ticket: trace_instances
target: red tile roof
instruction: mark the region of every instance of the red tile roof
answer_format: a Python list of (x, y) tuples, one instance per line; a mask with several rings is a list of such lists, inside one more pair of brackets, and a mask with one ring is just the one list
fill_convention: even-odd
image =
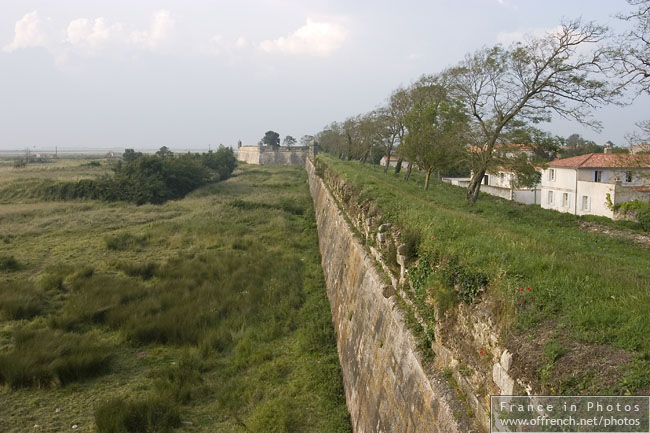
[(639, 155), (606, 153), (589, 153), (591, 154), (580, 155), (573, 157), (562, 159), (558, 159), (551, 161), (548, 165), (549, 167), (570, 168), (638, 168), (650, 168), (650, 155)]

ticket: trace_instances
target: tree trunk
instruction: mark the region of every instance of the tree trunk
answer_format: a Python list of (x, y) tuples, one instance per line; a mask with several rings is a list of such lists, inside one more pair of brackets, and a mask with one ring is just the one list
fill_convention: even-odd
[(405, 181), (408, 181), (412, 170), (413, 163), (411, 162), (409, 162), (407, 166), (407, 169), (404, 178)]
[(403, 161), (403, 158), (399, 157), (399, 158), (396, 165), (395, 169), (395, 173), (394, 173), (396, 177), (399, 176), (399, 172), (400, 173)]
[(481, 184), (483, 180), (486, 170), (485, 168), (473, 173), (472, 177), (467, 188), (467, 200), (473, 203), (475, 203), (478, 198), (480, 190)]
[(425, 191), (428, 190), (429, 182), (431, 174), (431, 169), (427, 169), (425, 175), (425, 180), (424, 189)]

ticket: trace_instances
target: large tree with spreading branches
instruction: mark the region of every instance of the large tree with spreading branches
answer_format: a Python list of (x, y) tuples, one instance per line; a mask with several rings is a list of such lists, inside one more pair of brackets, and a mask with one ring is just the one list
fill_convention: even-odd
[(598, 124), (591, 116), (592, 109), (617, 100), (618, 91), (607, 82), (601, 73), (601, 52), (590, 47), (594, 47), (606, 37), (606, 28), (594, 24), (573, 21), (542, 37), (530, 38), (506, 48), (499, 45), (492, 48), (486, 48), (467, 56), (460, 64), (445, 71), (442, 75), (445, 86), (453, 97), (463, 102), (472, 118), (476, 153), (472, 152), (471, 166), (473, 172), (467, 191), (467, 199), (475, 203), (478, 197), (482, 179), (494, 156), (496, 146), (509, 123), (515, 120), (534, 122), (549, 121), (553, 113), (597, 128)]

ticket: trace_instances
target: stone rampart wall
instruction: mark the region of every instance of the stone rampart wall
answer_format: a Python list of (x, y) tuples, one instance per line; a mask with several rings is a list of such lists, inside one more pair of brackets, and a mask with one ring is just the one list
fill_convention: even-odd
[(342, 368), (347, 404), (350, 411), (354, 432), (359, 433), (393, 432), (398, 433), (466, 433), (480, 431), (463, 415), (467, 408), (456, 396), (457, 391), (451, 387), (439, 372), (422, 361), (416, 349), (416, 341), (407, 326), (397, 302), (393, 286), (377, 268), (375, 258), (360, 242), (334, 197), (317, 174), (310, 160), (306, 164), (311, 194), (314, 202), (322, 262), (337, 340), (338, 351)]

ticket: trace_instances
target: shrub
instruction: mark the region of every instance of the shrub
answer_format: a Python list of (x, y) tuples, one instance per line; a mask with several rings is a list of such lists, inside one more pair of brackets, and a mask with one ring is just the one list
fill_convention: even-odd
[(406, 247), (406, 256), (410, 258), (417, 257), (420, 243), (422, 235), (419, 231), (415, 230), (406, 230), (402, 236), (402, 240)]
[(126, 400), (122, 398), (114, 398), (99, 406), (95, 409), (94, 416), (98, 431), (102, 433), (160, 433), (169, 432), (180, 424), (180, 419), (178, 407), (169, 401), (153, 396), (138, 400)]
[(2, 255), (0, 258), (0, 271), (13, 272), (19, 270), (21, 267), (19, 263), (14, 256), (8, 256)]
[(72, 382), (79, 381), (106, 373), (109, 369), (111, 357), (107, 346), (97, 342), (95, 337), (87, 335), (80, 335), (64, 333), (47, 329), (17, 331), (14, 335), (14, 347), (12, 351), (0, 356), (0, 383), (7, 384), (13, 388), (28, 387), (48, 387), (67, 384)]

